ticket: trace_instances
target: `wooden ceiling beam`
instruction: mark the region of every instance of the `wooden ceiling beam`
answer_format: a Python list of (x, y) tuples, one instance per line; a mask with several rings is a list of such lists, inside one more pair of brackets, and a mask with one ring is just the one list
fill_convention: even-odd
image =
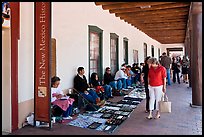
[(187, 15), (189, 10), (187, 9), (183, 9), (181, 12), (180, 10), (176, 11), (177, 10), (168, 11), (160, 12), (162, 11), (156, 12), (157, 11), (153, 12), (149, 12), (147, 13), (143, 12), (139, 12), (125, 13), (116, 13), (115, 16), (118, 17), (134, 16), (147, 16), (145, 15), (149, 16), (153, 16), (162, 15), (170, 14), (174, 15), (182, 13), (185, 15), (186, 13)]
[[(109, 10), (110, 13), (115, 13), (116, 18), (118, 16), (122, 20), (135, 27), (149, 36), (161, 43), (168, 43), (166, 44), (175, 43), (183, 43), (185, 38), (186, 26), (188, 18), (188, 14), (190, 5), (190, 2), (95, 2), (96, 5), (101, 5), (104, 10)], [(150, 8), (140, 8), (143, 6), (150, 6)]]
[(171, 35), (169, 36), (174, 35), (185, 35), (186, 31), (184, 30), (160, 30), (158, 34), (158, 32), (154, 30), (155, 31), (145, 31), (145, 33), (150, 35), (153, 36), (166, 36)]
[(144, 29), (146, 29), (151, 28), (149, 29), (154, 28), (158, 28), (156, 29), (163, 28), (179, 28), (177, 27), (182, 28), (186, 29), (184, 28), (186, 28), (186, 24), (172, 24), (166, 25), (168, 24), (164, 25), (143, 25), (139, 24), (141, 25), (134, 23), (130, 23), (129, 21), (129, 23)]
[(174, 3), (159, 5), (152, 5), (151, 8), (148, 8), (142, 9), (139, 7), (130, 8), (124, 9), (119, 9), (121, 8), (109, 10), (110, 13), (125, 13), (130, 12), (145, 11), (160, 10), (166, 9), (170, 9), (182, 7), (186, 7), (190, 6), (190, 2), (176, 2), (178, 3)]
[(161, 39), (182, 39), (186, 37), (180, 35), (168, 36), (162, 36), (164, 37), (160, 36), (154, 36), (148, 35), (152, 37), (152, 38)]
[[(185, 32), (187, 30), (179, 29), (176, 29), (172, 30), (160, 30), (160, 33), (174, 33), (181, 32)], [(145, 32), (151, 33), (155, 34), (153, 33), (159, 33), (154, 30), (150, 30)]]
[(153, 36), (152, 37), (156, 36), (155, 37), (159, 36), (157, 37), (170, 36), (184, 36), (185, 34), (185, 32), (181, 32), (171, 33), (160, 33), (162, 32), (156, 33), (147, 33), (146, 31), (146, 34)]
[(175, 39), (164, 39), (152, 38), (158, 41), (167, 41), (165, 42), (170, 41), (183, 41), (184, 39), (185, 38)]
[(170, 41), (184, 41), (184, 38), (178, 39), (171, 38), (169, 39), (164, 39), (152, 38), (158, 41), (167, 41), (165, 42)]
[(171, 41), (165, 42), (167, 41), (163, 42), (159, 42), (162, 44), (173, 44), (180, 43), (184, 43), (184, 41)]
[[(154, 23), (152, 24), (157, 23), (171, 23), (175, 22), (179, 23), (183, 22), (187, 22), (187, 19), (175, 19), (169, 20), (171, 19), (167, 20), (168, 19), (164, 20), (146, 20), (136, 21), (141, 23), (144, 24), (149, 24)], [(135, 21), (130, 21), (133, 22)]]
[(157, 23), (162, 22), (187, 22), (187, 18), (181, 17), (183, 18), (180, 17), (179, 18), (175, 18), (171, 19), (173, 18), (168, 18), (162, 19), (164, 18), (150, 19), (137, 19), (139, 18), (130, 19), (132, 18), (128, 19), (124, 19), (125, 22), (129, 21), (130, 22), (134, 22), (134, 21), (142, 23), (154, 23), (159, 22)]
[(118, 17), (122, 16), (126, 16), (129, 15), (127, 16), (136, 15), (152, 15), (165, 14), (169, 13), (168, 14), (170, 13), (173, 14), (178, 13), (187, 12), (190, 10), (187, 8), (178, 8), (174, 9), (166, 9), (162, 10), (148, 11), (141, 11), (135, 12), (121, 13), (115, 13), (115, 16)]
[[(161, 30), (168, 30), (173, 29), (171, 30), (176, 29), (181, 29), (185, 30), (186, 27), (184, 26), (173, 26), (159, 27), (141, 27), (141, 26), (137, 28), (141, 29), (144, 33), (145, 32), (149, 30), (154, 30), (159, 32)], [(135, 26), (136, 25), (132, 24), (133, 25)], [(138, 26), (136, 26), (136, 27), (137, 27)]]
[(156, 18), (163, 18), (163, 19), (171, 17), (174, 18), (182, 16), (184, 16), (188, 15), (188, 12), (183, 12), (174, 14), (168, 13), (164, 14), (152, 15), (130, 15), (132, 16), (128, 15), (124, 16), (120, 16), (120, 19), (124, 20), (123, 19), (133, 18), (144, 19), (144, 18), (146, 19), (149, 18), (149, 19), (153, 18), (151, 19)]
[(120, 19), (125, 19), (131, 21), (137, 20), (138, 21), (151, 21), (166, 20), (171, 20), (182, 19), (186, 19), (187, 20), (188, 19), (188, 15), (174, 16), (161, 16), (157, 15), (159, 16), (154, 16), (154, 18), (145, 17), (145, 16), (137, 18), (135, 17), (136, 18), (126, 17), (120, 17)]
[(102, 8), (105, 10), (120, 9), (118, 8), (123, 9), (128, 8), (139, 7), (148, 6), (152, 5), (150, 6), (156, 5), (160, 5), (170, 3), (168, 4), (173, 3), (177, 3), (175, 2), (127, 2), (125, 3), (112, 4), (106, 5), (102, 5)]
[(106, 5), (112, 5), (117, 4), (126, 3), (128, 2), (95, 2), (95, 5), (99, 6)]
[[(186, 22), (180, 22), (182, 21), (178, 22), (158, 22), (160, 23), (156, 22), (146, 23), (141, 23), (142, 26), (167, 26), (165, 25), (170, 26), (173, 25), (171, 26), (178, 25), (186, 25)], [(130, 23), (137, 24), (137, 22), (132, 22), (134, 21), (130, 22)]]

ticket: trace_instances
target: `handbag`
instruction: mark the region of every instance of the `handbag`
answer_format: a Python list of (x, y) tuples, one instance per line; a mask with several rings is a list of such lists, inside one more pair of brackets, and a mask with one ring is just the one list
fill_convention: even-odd
[(168, 101), (168, 98), (166, 94), (163, 94), (162, 97), (161, 101), (159, 101), (159, 106), (160, 112), (171, 113), (171, 103), (172, 102)]

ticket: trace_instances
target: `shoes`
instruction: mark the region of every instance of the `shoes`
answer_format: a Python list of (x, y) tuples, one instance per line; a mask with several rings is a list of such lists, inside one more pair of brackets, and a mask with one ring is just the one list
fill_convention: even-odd
[(112, 96), (108, 97), (111, 98), (115, 98)]
[(160, 115), (157, 115), (157, 116), (153, 118), (156, 119), (160, 118)]
[(97, 106), (101, 106), (105, 105), (106, 102), (107, 101), (104, 100), (100, 101), (98, 104), (97, 102)]
[(129, 86), (126, 87), (129, 89), (133, 89), (133, 87)]
[(145, 117), (150, 120), (151, 118), (152, 120), (152, 116), (147, 116), (149, 117)]
[(64, 120), (70, 119), (74, 119), (70, 116), (66, 117), (63, 117)]

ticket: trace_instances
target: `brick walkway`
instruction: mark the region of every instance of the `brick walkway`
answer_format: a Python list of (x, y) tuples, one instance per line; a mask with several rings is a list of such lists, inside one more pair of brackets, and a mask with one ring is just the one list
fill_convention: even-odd
[[(167, 86), (167, 92), (169, 99), (172, 103), (172, 113), (161, 113), (161, 118), (156, 120), (155, 119), (149, 120), (145, 118), (148, 114), (144, 112), (145, 104), (145, 100), (143, 100), (133, 112), (129, 118), (117, 128), (115, 132), (110, 135), (202, 135), (202, 108), (193, 108), (189, 106), (192, 100), (192, 89), (187, 87), (187, 85), (182, 83), (183, 84), (172, 84), (171, 86)], [(70, 126), (63, 124), (55, 124), (51, 130), (35, 128), (28, 126), (18, 130), (10, 135), (53, 135), (57, 134), (64, 135), (107, 135), (107, 133), (89, 129), (86, 129)], [(117, 101), (121, 99), (121, 97), (115, 97), (112, 101)]]

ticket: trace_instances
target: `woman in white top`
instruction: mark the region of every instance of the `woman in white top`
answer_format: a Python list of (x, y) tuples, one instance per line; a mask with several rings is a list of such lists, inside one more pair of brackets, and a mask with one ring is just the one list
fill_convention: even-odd
[[(64, 95), (62, 90), (59, 87), (60, 82), (60, 78), (56, 76), (54, 76), (53, 78), (52, 76), (51, 83), (51, 101), (52, 105), (55, 101), (59, 101), (57, 100), (64, 98), (62, 97), (66, 97), (66, 95)], [(63, 119), (72, 119), (71, 115), (72, 115), (73, 106), (72, 102), (70, 105), (69, 103), (69, 107), (65, 110), (67, 111), (62, 110), (60, 107), (56, 105), (54, 106), (55, 110), (54, 111), (60, 111), (60, 112), (57, 113), (60, 114), (58, 113), (62, 112), (62, 115)]]

